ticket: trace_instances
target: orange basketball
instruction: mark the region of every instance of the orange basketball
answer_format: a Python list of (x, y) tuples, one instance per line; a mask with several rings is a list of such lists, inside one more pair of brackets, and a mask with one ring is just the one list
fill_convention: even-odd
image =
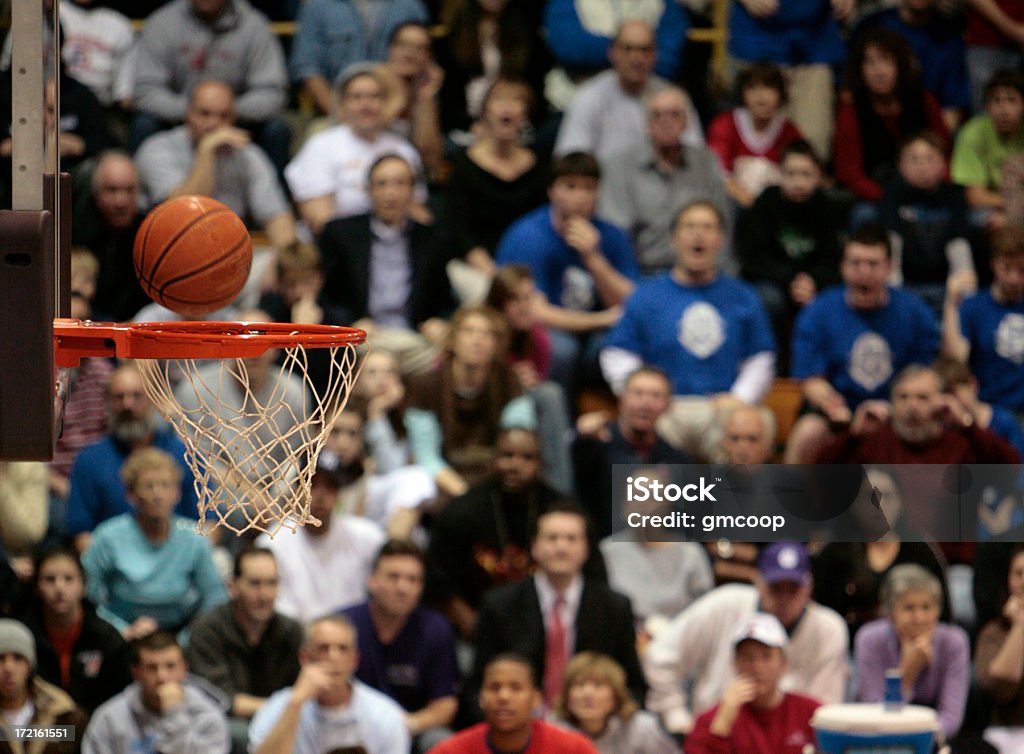
[(136, 274), (144, 291), (156, 302), (178, 313), (188, 316), (202, 315), (226, 306), (238, 296), (248, 277), (252, 262), (252, 245), (249, 233), (241, 219), (224, 204), (206, 196), (183, 196), (170, 199), (157, 206), (146, 216), (135, 238), (133, 255)]

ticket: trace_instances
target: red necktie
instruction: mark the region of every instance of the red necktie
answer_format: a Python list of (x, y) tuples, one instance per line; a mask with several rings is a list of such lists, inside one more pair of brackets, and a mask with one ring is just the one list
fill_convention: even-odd
[(543, 684), (544, 700), (548, 707), (552, 707), (561, 687), (568, 660), (566, 646), (566, 637), (561, 614), (566, 601), (560, 593), (556, 598), (549, 626), (546, 632), (546, 645)]

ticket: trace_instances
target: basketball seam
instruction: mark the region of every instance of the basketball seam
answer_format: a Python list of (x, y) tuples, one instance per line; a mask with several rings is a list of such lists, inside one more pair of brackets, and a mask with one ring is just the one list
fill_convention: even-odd
[(136, 276), (143, 285), (145, 292), (151, 297), (152, 288), (149, 276), (144, 276), (145, 260), (148, 238), (154, 224), (154, 216), (147, 217), (148, 222), (144, 221), (145, 232), (141, 241), (140, 253), (137, 257), (133, 252), (133, 263), (135, 268)]
[(246, 233), (239, 241), (220, 256), (210, 261), (204, 265), (191, 270), (187, 273), (165, 281), (158, 291), (160, 297), (165, 297), (164, 291), (170, 286), (174, 284), (190, 278), (214, 267), (220, 264), (231, 257), (240, 248), (250, 241), (250, 237)]
[(178, 232), (164, 247), (159, 256), (149, 270), (149, 280), (151, 281), (155, 279), (160, 266), (176, 243), (192, 228), (201, 221), (218, 214), (231, 213), (231, 210), (226, 207), (218, 207), (195, 218), (182, 228)]

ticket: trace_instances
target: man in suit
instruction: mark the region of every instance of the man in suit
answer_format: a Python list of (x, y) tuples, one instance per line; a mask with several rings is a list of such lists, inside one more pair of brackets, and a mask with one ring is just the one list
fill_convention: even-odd
[(410, 331), (417, 332), (431, 343), (439, 344), (445, 331), (443, 320), (455, 307), (445, 269), (447, 256), (438, 234), (433, 229), (413, 221), (410, 212), (414, 203), (415, 171), (403, 157), (391, 153), (378, 159), (368, 171), (368, 187), (372, 206), (371, 213), (333, 220), (325, 226), (319, 240), (325, 271), (325, 292), (330, 299), (350, 312), (356, 325), (375, 336), (375, 347), (390, 350), (387, 344), (398, 338), (405, 342)]
[(477, 650), (474, 667), (466, 688), (468, 702), (476, 699), (485, 666), (499, 653), (516, 652), (528, 658), (542, 684), (544, 701), (550, 707), (560, 688), (568, 660), (577, 652), (594, 651), (609, 655), (625, 669), (629, 688), (637, 700), (643, 699), (645, 684), (635, 648), (634, 618), (628, 598), (583, 575), (582, 568), (588, 556), (587, 521), (582, 509), (570, 502), (552, 504), (538, 517), (530, 551), (538, 569), (532, 578), (497, 588), (486, 595), (482, 604), (477, 631)]

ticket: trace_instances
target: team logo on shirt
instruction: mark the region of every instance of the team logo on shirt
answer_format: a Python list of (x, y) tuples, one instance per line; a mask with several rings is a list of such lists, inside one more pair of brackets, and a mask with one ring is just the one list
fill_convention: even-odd
[(889, 345), (883, 337), (873, 332), (865, 332), (856, 339), (851, 350), (849, 365), (849, 374), (853, 381), (868, 391), (873, 391), (885, 384), (893, 375), (893, 359)]
[(725, 323), (715, 307), (708, 303), (702, 301), (690, 304), (684, 311), (679, 324), (679, 341), (684, 348), (699, 358), (705, 359), (712, 355), (721, 347), (725, 340)]
[(996, 351), (999, 356), (1018, 365), (1024, 363), (1024, 315), (1016, 313), (1008, 313), (1001, 319), (996, 332)]

